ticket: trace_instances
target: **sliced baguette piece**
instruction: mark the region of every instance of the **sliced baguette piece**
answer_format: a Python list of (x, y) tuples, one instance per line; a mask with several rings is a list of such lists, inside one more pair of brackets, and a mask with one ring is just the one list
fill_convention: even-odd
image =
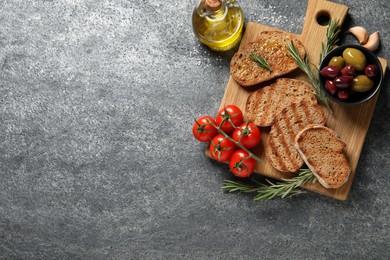
[(272, 125), (277, 114), (284, 108), (290, 106), (291, 103), (296, 103), (303, 99), (312, 100), (313, 104), (317, 102), (314, 89), (310, 84), (305, 81), (287, 78), (279, 78), (271, 85), (263, 87), (260, 89), (249, 94), (246, 103), (245, 110), (247, 119), (251, 121), (255, 124), (261, 127), (264, 127)]
[(313, 124), (324, 125), (326, 120), (325, 113), (322, 107), (316, 103), (314, 103), (309, 100), (302, 100), (297, 103), (291, 103), (289, 107), (285, 107), (276, 117), (275, 123), (272, 125), (271, 130), (268, 136), (265, 152), (267, 158), (273, 167), (279, 171), (295, 173), (301, 168), (304, 162), (294, 145), (295, 136), (309, 124)]
[(335, 131), (325, 126), (319, 125), (308, 125), (295, 136), (295, 146), (298, 151), (309, 168), (317, 178), (321, 185), (322, 185), (326, 188), (339, 188), (347, 181), (351, 172), (351, 166), (344, 152), (345, 143), (341, 140)]
[[(287, 47), (287, 45), (293, 42), (298, 51), (300, 56), (304, 58), (306, 54), (303, 44), (293, 35), (285, 32), (277, 31), (265, 31), (260, 33), (259, 38), (254, 42), (249, 43), (242, 47), (232, 58), (230, 65), (230, 71), (231, 75), (236, 82), (243, 87), (249, 87), (261, 83), (288, 73), (298, 68), (293, 58), (289, 54)], [(257, 55), (266, 60), (272, 71), (270, 71), (260, 66), (249, 57), (252, 53)]]

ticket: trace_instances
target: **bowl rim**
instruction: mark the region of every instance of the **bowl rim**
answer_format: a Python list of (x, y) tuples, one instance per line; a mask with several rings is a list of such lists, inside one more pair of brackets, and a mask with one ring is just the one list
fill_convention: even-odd
[[(382, 83), (383, 79), (383, 68), (381, 63), (379, 59), (375, 53), (360, 45), (352, 44), (346, 44), (344, 45), (338, 46), (331, 50), (322, 60), (319, 66), (318, 73), (320, 84), (322, 90), (331, 101), (344, 105), (356, 105), (364, 103), (370, 100), (378, 93), (381, 88)], [(320, 74), (320, 70), (326, 66), (329, 61), (331, 57), (336, 56), (336, 53), (339, 53), (337, 56), (341, 56), (342, 52), (347, 48), (355, 48), (361, 50), (365, 54), (371, 56), (370, 60), (374, 60), (378, 67), (379, 77), (377, 80), (377, 84), (374, 86), (374, 90), (369, 94), (363, 98), (358, 100), (352, 101), (340, 101), (337, 97), (330, 94), (325, 87), (324, 81), (324, 77)]]

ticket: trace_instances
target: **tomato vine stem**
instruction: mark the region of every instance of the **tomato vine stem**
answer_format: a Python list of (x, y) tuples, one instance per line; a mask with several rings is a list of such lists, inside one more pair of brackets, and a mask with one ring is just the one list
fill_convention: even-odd
[(236, 145), (242, 149), (249, 154), (248, 158), (252, 158), (256, 160), (257, 162), (262, 163), (263, 161), (263, 160), (255, 155), (241, 144), (241, 143), (235, 140), (222, 130), (221, 127), (220, 127), (216, 125), (212, 122), (209, 120), (208, 119), (209, 124), (216, 128), (218, 132), (224, 135), (226, 139), (227, 139), (231, 141)]

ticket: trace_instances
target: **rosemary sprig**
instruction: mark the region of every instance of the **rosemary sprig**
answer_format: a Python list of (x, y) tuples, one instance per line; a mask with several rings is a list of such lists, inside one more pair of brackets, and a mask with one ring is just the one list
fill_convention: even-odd
[[(292, 41), (287, 47), (290, 54), (293, 58), (298, 66), (306, 73), (309, 78), (311, 84), (315, 87), (317, 96), (319, 100), (320, 100), (326, 105), (329, 110), (331, 110), (328, 100), (324, 93), (320, 87), (320, 83), (318, 78), (314, 75), (311, 69), (310, 64), (307, 57), (303, 60), (300, 56)], [(341, 31), (339, 28), (339, 21), (335, 19), (332, 19), (327, 29), (325, 45), (323, 42), (322, 45), (322, 51), (320, 55), (320, 59), (319, 62), (321, 63), (324, 57), (333, 49), (335, 45), (338, 41), (338, 37)]]
[(269, 71), (272, 71), (271, 67), (269, 65), (265, 59), (260, 56), (257, 55), (253, 53), (252, 52), (249, 56), (249, 58), (255, 62), (260, 66), (265, 69)]
[(253, 185), (236, 182), (234, 181), (226, 180), (223, 182), (222, 189), (229, 192), (239, 192), (250, 193), (255, 192), (258, 194), (254, 197), (254, 201), (265, 201), (270, 200), (276, 197), (282, 197), (280, 198), (291, 197), (297, 195), (303, 192), (300, 188), (303, 185), (307, 183), (314, 183), (317, 179), (309, 169), (301, 169), (298, 176), (294, 177), (290, 179), (282, 179), (282, 181), (274, 183), (268, 180), (267, 179), (268, 184), (257, 184), (257, 186)]
[(254, 201), (269, 200), (275, 197), (281, 197), (281, 198), (294, 196), (303, 192), (299, 187), (309, 182), (313, 183), (317, 180), (313, 173), (308, 169), (301, 169), (298, 176), (294, 177), (290, 179), (283, 179), (282, 178), (283, 182), (279, 182), (273, 183), (269, 181), (270, 186), (266, 186), (264, 189), (260, 190), (256, 196), (255, 195)]
[(327, 29), (326, 37), (326, 41), (324, 45), (324, 43), (322, 43), (322, 51), (320, 55), (320, 63), (321, 63), (324, 57), (332, 50), (339, 40), (339, 38), (338, 38), (341, 31), (339, 27), (339, 21), (335, 19), (332, 19)]
[[(221, 188), (226, 191), (231, 192), (239, 192), (248, 193), (257, 192), (261, 187), (244, 183), (232, 181), (230, 180), (224, 180)], [(265, 184), (261, 184), (259, 185), (263, 185)]]
[(300, 55), (293, 42), (291, 40), (291, 43), (287, 45), (287, 46), (289, 53), (295, 61), (298, 66), (309, 78), (310, 83), (312, 84), (316, 91), (316, 95), (318, 99), (322, 101), (327, 107), (329, 110), (331, 109), (327, 98), (321, 88), (319, 79), (316, 77), (311, 68), (308, 58), (302, 59)]

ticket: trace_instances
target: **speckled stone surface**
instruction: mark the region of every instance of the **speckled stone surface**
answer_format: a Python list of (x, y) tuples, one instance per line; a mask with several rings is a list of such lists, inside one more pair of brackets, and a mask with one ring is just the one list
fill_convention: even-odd
[[(251, 195), (223, 193), (220, 189), (222, 180), (230, 177), (227, 166), (209, 160), (204, 154), (205, 145), (193, 140), (191, 129), (194, 118), (206, 114), (215, 115), (228, 79), (231, 54), (212, 53), (193, 37), (190, 14), (197, 1), (53, 0), (1, 0), (0, 5), (0, 259), (389, 259), (390, 229), (390, 111), (390, 86), (387, 73), (367, 137), (348, 201), (340, 202), (312, 192), (290, 199), (253, 204)], [(241, 0), (246, 19), (296, 33), (302, 30), (307, 1), (259, 1)], [(369, 32), (380, 31), (382, 45), (376, 54), (390, 60), (389, 2), (384, 0), (368, 1), (348, 1), (337, 1), (350, 6), (346, 26), (363, 25)], [(342, 43), (355, 42), (351, 35), (344, 35)]]

